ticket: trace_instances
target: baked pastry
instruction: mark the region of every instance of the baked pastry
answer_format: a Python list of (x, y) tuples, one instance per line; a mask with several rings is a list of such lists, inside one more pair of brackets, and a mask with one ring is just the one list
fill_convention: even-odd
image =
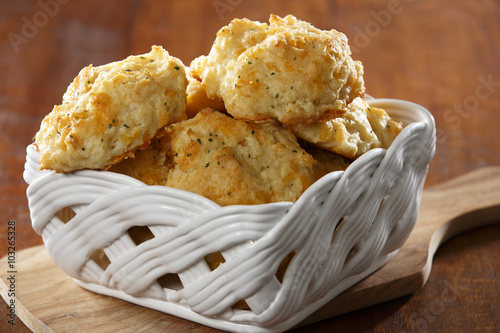
[(370, 126), (380, 142), (380, 147), (385, 149), (389, 148), (392, 143), (396, 137), (403, 129), (403, 124), (399, 121), (395, 119), (390, 117), (385, 110), (377, 107), (367, 106), (365, 109)]
[(187, 90), (186, 115), (190, 118), (194, 117), (198, 111), (204, 108), (209, 108), (221, 111), (225, 110), (224, 102), (219, 98), (209, 98), (201, 83), (201, 81), (193, 77), (189, 68), (185, 71), (187, 72), (188, 83)]
[(150, 53), (129, 57), (124, 60), (97, 67), (89, 66), (83, 69), (69, 86), (63, 97), (61, 104), (55, 106), (51, 113), (44, 118), (35, 139), (35, 144), (41, 153), (40, 164), (41, 169), (52, 169), (58, 172), (69, 172), (82, 169), (106, 169), (128, 156), (132, 156), (137, 149), (147, 146), (159, 130), (168, 124), (186, 117), (185, 112), (187, 79), (184, 66), (180, 60), (171, 56), (161, 47), (153, 46)]
[(368, 106), (364, 100), (360, 98), (356, 98), (348, 107), (347, 112), (342, 115), (330, 120), (308, 124), (290, 125), (289, 127), (296, 136), (310, 143), (319, 147), (351, 159), (357, 158), (367, 151), (374, 148), (388, 148), (403, 127), (401, 123), (393, 119), (382, 109)]
[(235, 118), (256, 121), (274, 119), (287, 124), (299, 124), (329, 119), (345, 112), (347, 105), (355, 98), (364, 95), (363, 67), (361, 63), (352, 59), (346, 36), (335, 30), (323, 31), (290, 15), (282, 18), (271, 14), (269, 24), (257, 22), (246, 19), (236, 19), (220, 30), (208, 55), (196, 58), (190, 65), (194, 77), (199, 79), (209, 98), (222, 98), (228, 113)]
[(353, 161), (340, 155), (311, 145), (303, 144), (302, 147), (314, 158), (315, 162), (313, 166), (314, 178), (314, 182), (315, 182), (327, 174), (337, 171), (345, 171), (352, 162)]
[(120, 162), (110, 167), (107, 171), (115, 172), (127, 175), (139, 180), (149, 185), (164, 185), (167, 181), (169, 170), (170, 170), (166, 154), (168, 148), (166, 138), (162, 137), (157, 137), (152, 139), (150, 145), (135, 152), (133, 156), (124, 159)]
[(212, 200), (221, 205), (248, 204), (261, 204), (282, 201), (295, 201), (313, 182), (313, 158), (300, 147), (292, 133), (282, 128), (275, 122), (254, 123), (234, 119), (215, 110), (203, 109), (194, 118), (171, 125), (166, 134), (169, 142), (172, 166), (166, 185), (196, 193)]

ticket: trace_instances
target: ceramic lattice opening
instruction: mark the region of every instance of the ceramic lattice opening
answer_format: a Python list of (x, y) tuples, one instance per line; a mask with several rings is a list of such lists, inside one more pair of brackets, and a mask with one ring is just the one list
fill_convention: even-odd
[(70, 221), (76, 214), (70, 207), (65, 207), (57, 212), (55, 215), (60, 220), (64, 223), (66, 223)]
[(215, 253), (211, 253), (205, 256), (204, 259), (207, 263), (211, 270), (215, 270), (218, 266), (226, 261), (221, 252), (213, 252)]
[(144, 242), (153, 238), (154, 238), (154, 234), (151, 231), (147, 226), (135, 226), (133, 227), (132, 227), (127, 231), (131, 238), (134, 242), (137, 246), (138, 245)]
[(295, 255), (295, 252), (292, 251), (282, 260), (275, 275), (279, 282), (282, 283), (288, 267)]
[(162, 276), (157, 280), (160, 285), (164, 288), (170, 289), (173, 290), (179, 290), (183, 289), (183, 285), (178, 275), (173, 273), (169, 273)]
[(338, 230), (341, 228), (345, 220), (344, 217), (342, 217), (337, 224), (334, 231), (333, 232), (331, 242), (330, 244), (333, 244), (334, 241)]
[(102, 249), (99, 249), (95, 251), (94, 252), (90, 257), (90, 259), (94, 261), (102, 270), (105, 270), (110, 264), (111, 263), (108, 257)]

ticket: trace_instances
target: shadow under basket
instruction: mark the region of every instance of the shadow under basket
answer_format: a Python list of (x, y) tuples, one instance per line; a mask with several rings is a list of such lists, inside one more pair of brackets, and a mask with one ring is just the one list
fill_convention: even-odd
[(285, 202), (251, 206), (221, 206), (203, 197), (189, 192), (162, 186), (149, 186), (131, 177), (110, 172), (87, 170), (64, 174), (38, 169), (39, 153), (33, 145), (28, 146), (24, 177), (29, 186), (27, 192), (33, 229), (40, 234), (53, 261), (84, 288), (222, 330), (244, 332), (267, 332), (284, 331), (293, 327), (341, 293), (385, 264), (393, 257), (412, 231), (417, 218), (423, 186), (429, 163), (435, 151), (435, 125), (431, 114), (421, 106), (409, 102), (391, 99), (367, 99), (368, 105), (385, 109), (389, 115), (407, 124), (389, 149), (373, 149), (364, 154), (345, 170), (328, 174), (309, 187), (295, 203)]

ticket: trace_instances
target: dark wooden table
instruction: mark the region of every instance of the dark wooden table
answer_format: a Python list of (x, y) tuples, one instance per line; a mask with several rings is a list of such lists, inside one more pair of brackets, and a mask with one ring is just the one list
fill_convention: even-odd
[[(137, 0), (89, 1), (47, 0), (33, 1), (0, 1), (0, 219), (0, 257), (7, 253), (7, 228), (9, 220), (16, 221), (16, 251), (43, 243), (41, 238), (32, 231), (22, 175), (26, 148), (39, 127), (42, 119), (60, 101), (65, 89), (80, 69), (89, 64), (99, 65), (124, 58), (129, 55), (148, 52), (152, 44), (161, 45), (187, 65), (196, 57), (209, 51), (217, 30), (235, 17), (247, 17), (254, 20), (267, 21), (270, 13), (281, 15), (292, 14), (322, 29), (335, 28), (348, 36), (354, 57), (364, 63), (367, 92), (376, 97), (388, 97), (412, 101), (427, 107), (435, 117), (437, 129), (437, 152), (432, 162), (425, 187), (431, 186), (481, 167), (500, 164), (500, 63), (500, 3), (495, 0), (468, 1), (464, 0), (394, 0), (348, 1), (209, 0), (141, 1)], [(490, 226), (467, 232), (450, 240), (438, 250), (428, 284), (413, 295), (327, 320), (296, 331), (382, 332), (445, 331), (500, 332), (500, 226)], [(6, 322), (6, 307), (3, 301), (0, 310), (0, 332), (25, 332), (29, 331), (19, 319), (14, 327)]]

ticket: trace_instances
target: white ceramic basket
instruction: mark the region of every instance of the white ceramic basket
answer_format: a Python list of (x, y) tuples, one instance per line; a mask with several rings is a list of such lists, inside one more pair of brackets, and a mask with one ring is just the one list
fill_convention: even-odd
[[(431, 114), (421, 106), (409, 102), (390, 99), (368, 99), (368, 104), (384, 109), (393, 117), (407, 124), (388, 150), (374, 149), (366, 153), (350, 165), (346, 171), (330, 173), (315, 183), (294, 203), (286, 202), (252, 206), (220, 206), (205, 198), (189, 192), (161, 186), (149, 186), (130, 177), (110, 172), (88, 170), (67, 174), (39, 170), (39, 154), (33, 146), (28, 146), (24, 177), (29, 186), (27, 192), (33, 228), (40, 234), (52, 259), (81, 286), (89, 290), (114, 297), (226, 331), (249, 332), (272, 332), (290, 329), (342, 292), (388, 262), (408, 237), (416, 222), (425, 176), (435, 149), (435, 125)], [(155, 237), (137, 245), (127, 231), (134, 226), (146, 226)], [(211, 271), (204, 256), (220, 251), (227, 261)], [(278, 266), (293, 251), (294, 255), (281, 282), (275, 276)], [(91, 257), (102, 249), (111, 263), (103, 269)], [(232, 307), (239, 300), (245, 300), (251, 310), (243, 310)], [(69, 208), (77, 215), (64, 217), (62, 213)]]

